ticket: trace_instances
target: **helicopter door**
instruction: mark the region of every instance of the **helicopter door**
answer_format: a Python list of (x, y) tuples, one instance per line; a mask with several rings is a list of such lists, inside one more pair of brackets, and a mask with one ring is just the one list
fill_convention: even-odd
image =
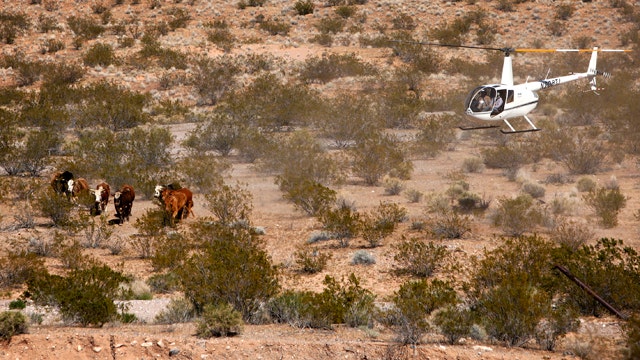
[[(507, 91), (508, 90), (504, 89), (502, 90), (498, 90), (495, 98), (493, 102), (492, 115), (496, 115), (501, 113), (504, 109), (505, 103), (505, 99), (509, 99), (507, 97)], [(512, 102), (513, 100), (513, 91), (509, 91), (512, 93), (511, 100)]]

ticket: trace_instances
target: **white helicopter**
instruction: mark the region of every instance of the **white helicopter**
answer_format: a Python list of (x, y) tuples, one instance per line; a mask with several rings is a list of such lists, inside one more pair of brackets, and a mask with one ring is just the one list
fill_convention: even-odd
[[(598, 71), (596, 67), (598, 52), (628, 52), (632, 50), (614, 49), (600, 49), (596, 47), (589, 49), (544, 49), (522, 48), (501, 48), (433, 43), (413, 42), (422, 45), (502, 51), (504, 55), (501, 83), (497, 84), (480, 85), (471, 91), (464, 102), (464, 112), (466, 116), (474, 120), (480, 120), (486, 122), (503, 121), (510, 130), (500, 129), (502, 133), (508, 134), (538, 131), (539, 130), (527, 115), (537, 107), (538, 99), (537, 91), (584, 78), (589, 80), (591, 90), (597, 93), (596, 78), (597, 74), (609, 78), (609, 73)], [(591, 52), (591, 58), (586, 72), (569, 74), (569, 75), (519, 84), (514, 84), (513, 77), (511, 52)], [(523, 117), (531, 127), (526, 129), (517, 130), (509, 123), (509, 119)], [(459, 127), (463, 130), (472, 130), (502, 127), (499, 125), (492, 124), (479, 126)]]
[[(538, 106), (538, 91), (569, 82), (585, 78), (589, 80), (591, 90), (595, 92), (598, 90), (596, 83), (596, 75), (610, 77), (609, 73), (598, 71), (596, 66), (598, 52), (627, 52), (631, 50), (607, 49), (600, 49), (596, 46), (592, 49), (545, 49), (493, 48), (466, 46), (461, 47), (467, 47), (503, 51), (505, 55), (500, 83), (478, 86), (470, 92), (464, 103), (464, 112), (469, 118), (488, 122), (503, 121), (510, 130), (501, 129), (502, 133), (508, 134), (537, 131), (539, 130), (527, 115)], [(591, 52), (591, 58), (586, 72), (580, 73), (572, 73), (568, 75), (514, 85), (511, 52)], [(517, 130), (512, 126), (508, 119), (523, 117), (531, 128)], [(470, 130), (501, 127), (493, 124), (484, 126), (464, 127), (459, 128), (463, 130)]]

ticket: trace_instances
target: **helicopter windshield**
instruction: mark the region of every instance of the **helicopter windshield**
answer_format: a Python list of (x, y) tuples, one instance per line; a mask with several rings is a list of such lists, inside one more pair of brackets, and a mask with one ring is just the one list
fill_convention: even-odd
[(486, 112), (491, 110), (496, 93), (496, 89), (492, 87), (488, 86), (482, 86), (475, 89), (470, 93), (465, 102), (465, 106), (468, 112), (476, 113), (477, 112)]

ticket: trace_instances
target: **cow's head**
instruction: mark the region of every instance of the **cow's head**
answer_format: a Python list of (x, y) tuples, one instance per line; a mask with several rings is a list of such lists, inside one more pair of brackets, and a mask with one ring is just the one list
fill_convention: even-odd
[(156, 185), (154, 191), (154, 197), (160, 199), (161, 197), (162, 192), (166, 187), (162, 185)]
[(96, 203), (100, 203), (102, 199), (102, 195), (103, 189), (104, 188), (100, 187), (96, 190), (90, 189), (89, 190), (94, 197), (95, 197), (95, 201)]

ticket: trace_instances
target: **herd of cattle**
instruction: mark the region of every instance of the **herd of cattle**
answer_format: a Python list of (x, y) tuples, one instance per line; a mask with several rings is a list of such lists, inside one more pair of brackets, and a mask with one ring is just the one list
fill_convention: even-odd
[[(107, 183), (103, 182), (99, 183), (94, 190), (90, 188), (85, 178), (75, 178), (71, 172), (67, 171), (62, 171), (54, 174), (51, 180), (51, 185), (55, 193), (64, 195), (71, 201), (75, 202), (79, 196), (88, 195), (95, 199), (90, 211), (92, 215), (99, 215), (106, 211), (110, 196), (113, 196), (116, 215), (120, 223), (129, 220), (135, 195), (134, 188), (130, 185), (125, 184), (119, 190), (112, 194), (110, 187)], [(167, 214), (171, 217), (172, 221), (176, 219), (186, 219), (189, 214), (194, 215), (192, 209), (194, 204), (192, 192), (186, 188), (179, 188), (172, 184), (167, 185), (156, 185), (154, 193), (154, 197), (159, 200)]]

